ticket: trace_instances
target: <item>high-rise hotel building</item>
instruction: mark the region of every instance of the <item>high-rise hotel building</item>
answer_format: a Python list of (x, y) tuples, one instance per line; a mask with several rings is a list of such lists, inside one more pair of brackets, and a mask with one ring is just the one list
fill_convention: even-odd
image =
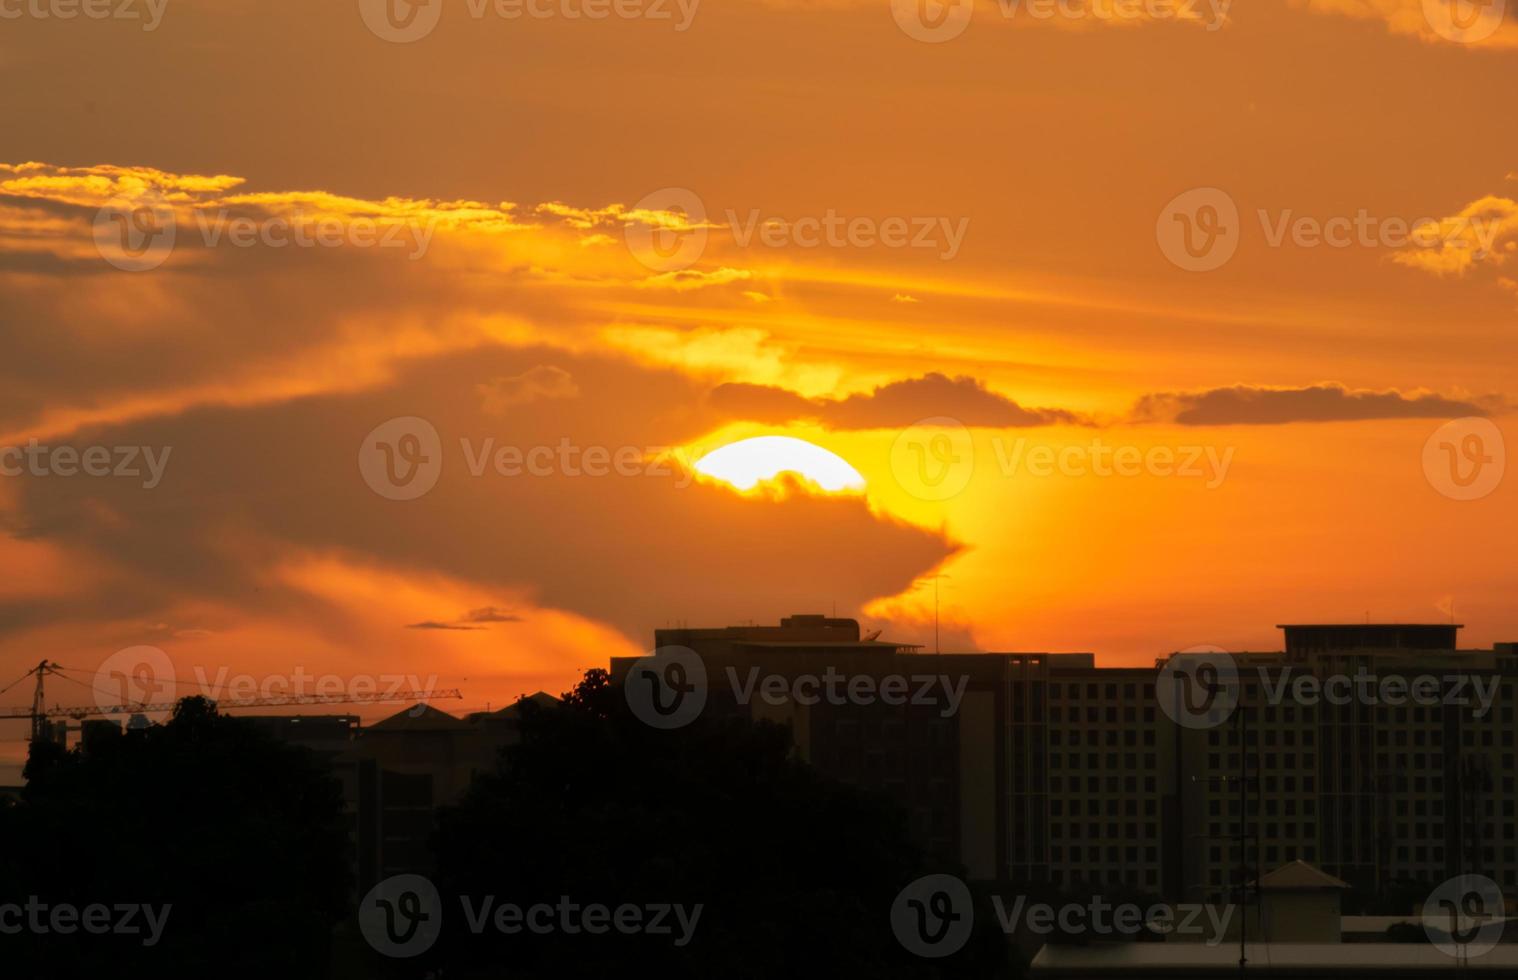
[[(1434, 883), (1464, 871), (1483, 874), (1518, 893), (1514, 746), (1518, 744), (1518, 653), (1510, 643), (1485, 651), (1458, 650), (1456, 625), (1286, 626), (1283, 652), (1223, 654), (1226, 672), (1206, 713), (1182, 717), (1161, 699), (1189, 657), (1160, 658), (1153, 667), (1098, 668), (1091, 654), (1012, 653), (928, 654), (913, 646), (862, 637), (854, 620), (795, 615), (774, 626), (658, 630), (655, 646), (695, 650), (705, 668), (709, 711), (739, 712), (789, 725), (800, 756), (841, 780), (888, 793), (906, 809), (918, 840), (977, 879), (1045, 882), (1065, 888), (1157, 895), (1177, 902), (1219, 897), (1265, 870), (1299, 857), (1368, 892), (1400, 882)], [(619, 658), (611, 672), (620, 681), (637, 661)], [(830, 689), (795, 680), (834, 678)]]

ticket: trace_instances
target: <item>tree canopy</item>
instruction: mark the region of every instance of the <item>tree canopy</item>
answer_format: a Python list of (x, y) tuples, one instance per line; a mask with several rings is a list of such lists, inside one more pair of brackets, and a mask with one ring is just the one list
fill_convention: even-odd
[[(933, 868), (909, 835), (905, 815), (886, 799), (831, 780), (797, 758), (786, 728), (737, 718), (704, 718), (678, 731), (658, 731), (638, 721), (604, 671), (591, 670), (559, 707), (522, 703), (522, 742), (505, 753), (498, 771), (478, 780), (460, 806), (442, 811), (438, 839), (439, 882), (447, 917), (436, 952), (448, 975), (493, 975), (505, 966), (520, 976), (586, 976), (619, 972), (635, 961), (645, 976), (771, 978), (799, 969), (808, 974), (884, 977), (992, 976), (1004, 955), (1005, 942), (995, 929), (982, 929), (961, 956), (933, 963), (906, 954), (892, 934), (888, 913), (900, 888)], [(703, 906), (690, 943), (680, 947), (668, 936), (605, 934), (471, 932), (459, 913), (462, 896), (527, 906), (569, 898), (578, 903)]]
[[(70, 751), (48, 742), (34, 742), (25, 773), (27, 784), (18, 805), (0, 809), (0, 903), (109, 909), (111, 930), (99, 936), (78, 928), (63, 934), (41, 913), (46, 929), (27, 928), (2, 938), (8, 976), (115, 976), (317, 977), (326, 975), (331, 928), (348, 913), (351, 879), (341, 789), (324, 764), (307, 750), (277, 741), (243, 720), (223, 716), (204, 698), (186, 698), (166, 723), (120, 733), (95, 734)], [(164, 916), (158, 942), (148, 946), (144, 926), (153, 915)]]

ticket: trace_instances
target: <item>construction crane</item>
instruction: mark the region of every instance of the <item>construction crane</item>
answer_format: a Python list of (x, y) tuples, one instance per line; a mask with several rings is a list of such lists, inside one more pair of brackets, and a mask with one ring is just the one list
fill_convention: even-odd
[[(80, 672), (45, 660), (0, 691), (1, 695), (29, 677), (36, 677), (34, 697), (30, 709), (0, 707), (0, 720), (29, 718), (31, 722), (31, 737), (33, 741), (46, 738), (50, 718), (65, 718), (80, 720), (88, 717), (139, 714), (172, 711), (178, 701), (154, 702), (126, 702), (110, 705), (64, 706), (45, 707), (44, 679), (49, 675), (92, 689), (91, 685), (67, 676), (66, 672)], [(462, 700), (462, 694), (457, 688), (437, 691), (399, 691), (373, 694), (299, 695), (230, 699), (210, 699), (220, 708), (241, 708), (407, 702), (446, 699)]]

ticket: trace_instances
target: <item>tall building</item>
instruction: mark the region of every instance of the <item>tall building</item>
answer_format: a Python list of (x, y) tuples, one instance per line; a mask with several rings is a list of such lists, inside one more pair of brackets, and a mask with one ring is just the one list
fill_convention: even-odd
[[(708, 711), (736, 712), (787, 724), (801, 757), (843, 781), (888, 792), (905, 808), (920, 842), (978, 879), (1045, 881), (1068, 889), (1142, 892), (1178, 901), (1218, 899), (1270, 868), (1305, 859), (1367, 894), (1400, 882), (1434, 883), (1464, 871), (1484, 874), (1518, 891), (1514, 810), (1518, 654), (1511, 643), (1486, 651), (1459, 650), (1456, 625), (1287, 625), (1279, 652), (1225, 654), (1228, 708), (1177, 723), (1156, 688), (1185, 670), (1186, 654), (1162, 658), (1152, 667), (1097, 668), (1091, 654), (1020, 653), (924, 654), (918, 647), (862, 636), (856, 621), (818, 616), (791, 616), (778, 625), (656, 631), (655, 647), (692, 649), (706, 667)], [(612, 677), (621, 680), (636, 661), (613, 660)]]

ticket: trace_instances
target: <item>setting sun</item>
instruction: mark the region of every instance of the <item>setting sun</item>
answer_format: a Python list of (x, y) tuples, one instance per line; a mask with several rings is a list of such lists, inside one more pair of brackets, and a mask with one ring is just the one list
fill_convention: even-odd
[(858, 471), (841, 457), (806, 440), (783, 436), (764, 436), (746, 439), (724, 446), (705, 456), (694, 465), (698, 473), (726, 482), (741, 490), (746, 490), (786, 472), (799, 474), (827, 491), (863, 490), (865, 481)]

